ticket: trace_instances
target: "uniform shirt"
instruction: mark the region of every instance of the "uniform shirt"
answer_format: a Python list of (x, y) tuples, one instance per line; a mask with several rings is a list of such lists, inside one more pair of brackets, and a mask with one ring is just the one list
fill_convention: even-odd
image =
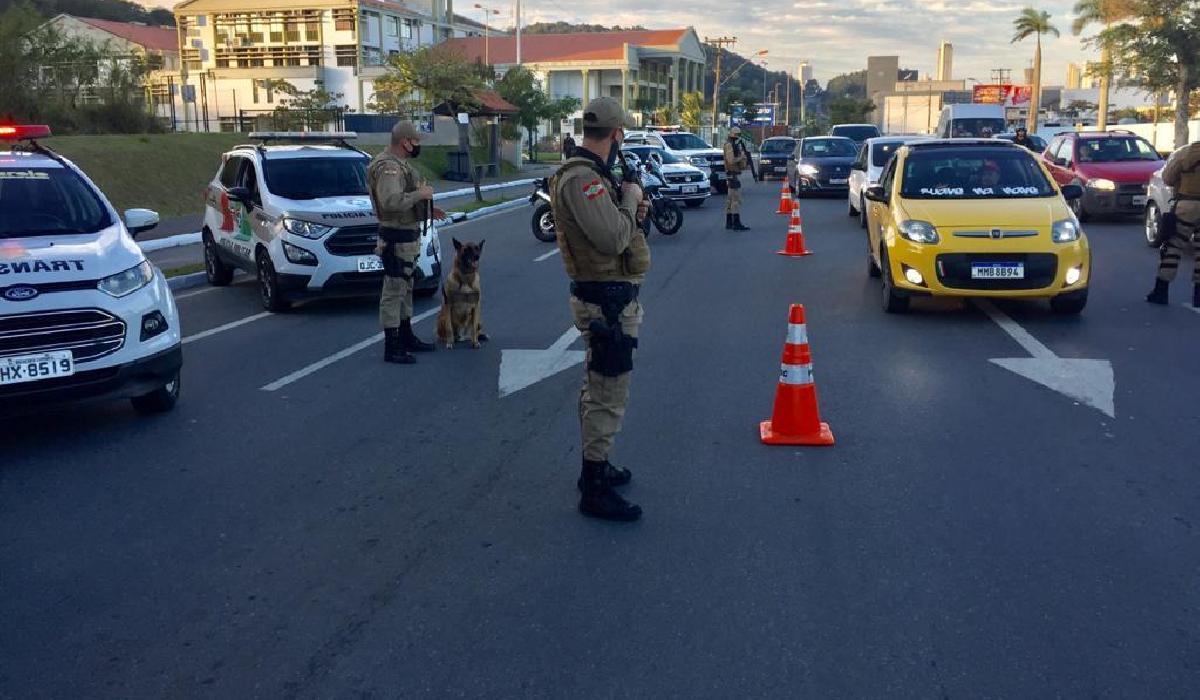
[(1176, 189), (1176, 194), (1191, 197), (1200, 197), (1200, 141), (1189, 145), (1171, 157), (1163, 171), (1162, 177), (1164, 184)]
[(746, 169), (748, 164), (748, 155), (744, 147), (741, 146), (740, 142), (729, 141), (727, 140), (724, 146), (724, 159), (726, 171), (731, 175), (738, 175)]
[(424, 203), (417, 191), (422, 183), (413, 166), (390, 151), (385, 150), (373, 159), (367, 169), (367, 180), (372, 203), (381, 226), (398, 229), (415, 229), (424, 218)]
[(650, 265), (650, 252), (641, 228), (636, 219), (638, 202), (630, 199), (618, 203), (618, 192), (609, 172), (589, 153), (584, 154), (581, 148), (554, 176), (551, 186), (551, 194), (558, 244), (568, 276), (575, 281), (625, 281), (641, 283)]

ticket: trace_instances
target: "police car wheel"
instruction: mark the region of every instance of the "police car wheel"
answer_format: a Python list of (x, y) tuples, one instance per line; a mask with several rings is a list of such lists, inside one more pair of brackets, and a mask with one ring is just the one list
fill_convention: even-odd
[(139, 413), (145, 415), (164, 413), (173, 409), (177, 402), (180, 391), (180, 374), (178, 370), (173, 378), (161, 387), (147, 394), (132, 398), (131, 402), (134, 409)]
[(212, 238), (211, 233), (206, 230), (203, 237), (206, 279), (210, 285), (219, 287), (226, 286), (231, 282), (234, 270), (220, 258), (215, 242)]
[(278, 276), (269, 255), (266, 251), (261, 251), (258, 256), (257, 267), (261, 302), (264, 308), (268, 311), (276, 313), (284, 312), (290, 308), (291, 304), (281, 296), (279, 289)]

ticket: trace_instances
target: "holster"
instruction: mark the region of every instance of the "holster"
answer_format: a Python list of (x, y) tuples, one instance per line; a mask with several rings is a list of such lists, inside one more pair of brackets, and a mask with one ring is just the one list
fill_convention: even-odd
[(739, 174), (730, 174), (727, 180), (729, 190), (730, 189), (741, 189), (742, 185), (739, 178)]
[(580, 300), (600, 307), (604, 320), (594, 319), (589, 325), (591, 355), (588, 370), (607, 377), (618, 377), (633, 370), (633, 352), (638, 346), (638, 338), (626, 335), (623, 331), (620, 321), (621, 312), (638, 297), (638, 286), (628, 282), (574, 282), (571, 286), (571, 293)]
[(379, 238), (385, 242), (382, 258), (385, 276), (396, 277), (411, 280), (414, 276), (414, 270), (417, 275), (423, 275), (413, 262), (405, 261), (396, 255), (395, 246), (401, 243), (410, 243), (419, 240), (419, 233), (414, 230), (394, 228), (379, 226)]

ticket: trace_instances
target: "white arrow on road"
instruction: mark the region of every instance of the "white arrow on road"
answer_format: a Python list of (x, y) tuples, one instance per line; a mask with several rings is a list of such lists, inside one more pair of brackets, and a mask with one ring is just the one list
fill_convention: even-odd
[(1107, 360), (1059, 358), (1056, 354), (1013, 320), (987, 301), (981, 301), (976, 304), (1011, 337), (1033, 356), (1029, 358), (1010, 358), (990, 359), (993, 363), (1089, 406), (1115, 418), (1115, 381), (1111, 363)]
[(546, 350), (505, 349), (502, 353), (499, 376), (499, 396), (503, 398), (583, 362), (586, 356), (584, 351), (568, 349), (580, 336), (580, 332), (572, 326), (553, 344)]

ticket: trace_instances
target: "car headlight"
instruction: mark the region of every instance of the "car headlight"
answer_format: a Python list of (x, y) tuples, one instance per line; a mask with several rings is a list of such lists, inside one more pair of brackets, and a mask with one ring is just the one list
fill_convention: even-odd
[(1096, 178), (1088, 181), (1087, 184), (1089, 188), (1102, 191), (1112, 191), (1116, 189), (1116, 184), (1111, 180), (1103, 178)]
[(295, 219), (285, 218), (282, 222), (283, 228), (288, 232), (301, 237), (315, 240), (324, 236), (333, 230), (333, 227)]
[(699, 167), (708, 167), (708, 161), (706, 158), (697, 156), (698, 157), (690, 157), (689, 162), (693, 165)]
[(311, 252), (305, 249), (290, 243), (286, 241), (282, 241), (282, 246), (285, 256), (289, 262), (296, 264), (310, 266), (315, 266), (318, 262), (316, 256)]
[(133, 293), (146, 286), (154, 279), (154, 267), (148, 260), (144, 261), (133, 267), (121, 272), (101, 279), (97, 284), (99, 290), (111, 296), (120, 298)]
[(1078, 225), (1073, 219), (1057, 220), (1052, 226), (1052, 238), (1055, 243), (1066, 243), (1079, 240), (1080, 234), (1080, 230)]
[(935, 226), (928, 222), (916, 220), (901, 221), (898, 227), (898, 231), (903, 238), (914, 242), (926, 244), (935, 244), (939, 242), (940, 238)]
[(810, 164), (799, 164), (796, 169), (798, 173), (809, 176), (815, 176), (819, 173), (818, 168)]

